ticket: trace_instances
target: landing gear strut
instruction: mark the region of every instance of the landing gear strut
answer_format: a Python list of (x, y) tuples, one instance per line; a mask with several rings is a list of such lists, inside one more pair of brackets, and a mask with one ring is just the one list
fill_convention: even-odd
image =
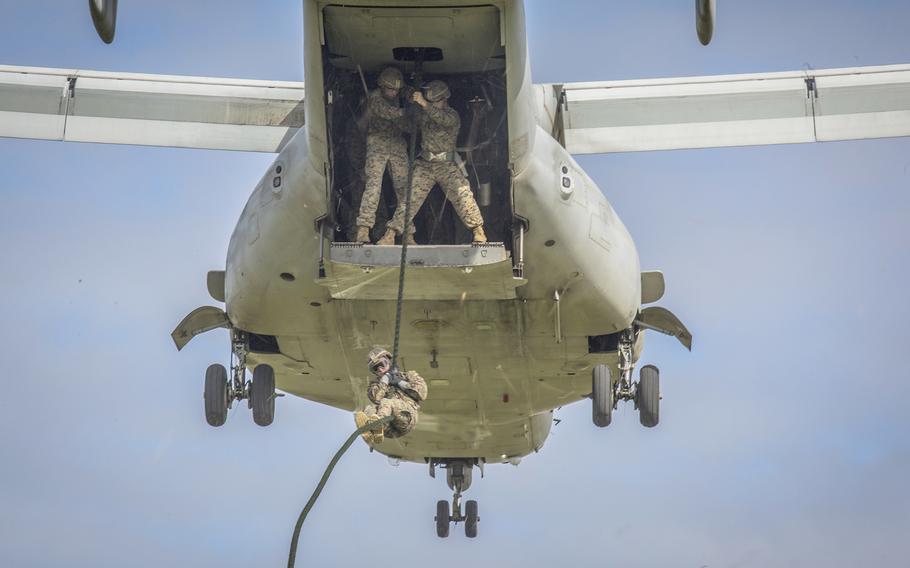
[(248, 406), (252, 411), (254, 422), (260, 426), (268, 426), (273, 422), (275, 410), (275, 397), (284, 395), (275, 393), (275, 380), (274, 371), (270, 365), (259, 365), (254, 369), (252, 381), (246, 380), (246, 367), (249, 350), (249, 337), (246, 332), (232, 329), (231, 336), (232, 352), (235, 360), (231, 366), (231, 376), (229, 380), (227, 370), (223, 365), (217, 364), (210, 365), (206, 371), (204, 396), (206, 419), (209, 425), (216, 427), (225, 424), (228, 409), (232, 407), (234, 401), (247, 400)]
[[(435, 522), (437, 534), (440, 538), (448, 537), (451, 523), (465, 522), (465, 535), (469, 538), (477, 537), (479, 517), (478, 503), (474, 500), (466, 501), (463, 515), (461, 503), (462, 493), (468, 490), (472, 481), (472, 469), (477, 460), (471, 459), (434, 460), (430, 459), (430, 475), (435, 478), (435, 469), (438, 465), (446, 470), (446, 478), (448, 487), (454, 491), (450, 509), (449, 502), (444, 500), (437, 501)], [(478, 464), (481, 469), (482, 474), (482, 465)]]
[(619, 375), (614, 382), (608, 366), (601, 364), (596, 366), (593, 371), (592, 382), (592, 393), (593, 423), (599, 427), (607, 427), (611, 422), (612, 410), (616, 408), (619, 401), (633, 401), (639, 413), (640, 423), (647, 428), (657, 426), (659, 419), (659, 370), (654, 365), (647, 365), (641, 369), (639, 382), (633, 381), (633, 349), (636, 333), (635, 328), (629, 328), (621, 333), (618, 347), (619, 363), (618, 367)]

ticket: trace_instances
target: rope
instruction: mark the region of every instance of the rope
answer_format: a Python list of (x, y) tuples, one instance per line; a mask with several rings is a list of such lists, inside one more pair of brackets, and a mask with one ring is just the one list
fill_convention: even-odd
[(310, 510), (313, 506), (320, 495), (335, 466), (342, 456), (350, 447), (359, 435), (367, 431), (375, 429), (379, 426), (385, 426), (393, 420), (391, 415), (369, 423), (353, 432), (339, 449), (336, 453), (326, 469), (315, 490), (299, 515), (292, 537), (287, 567), (293, 568), (295, 564), (296, 555), (299, 537), (302, 526)]
[[(402, 245), (396, 315), (392, 362), (394, 368), (397, 359), (399, 344), (407, 252), (407, 242), (410, 225), (410, 212), (413, 177), (413, 172), (416, 150), (416, 133), (410, 138), (409, 151), (409, 159), (404, 223), (402, 235)], [(315, 490), (299, 515), (293, 534), (289, 553), (288, 568), (294, 568), (300, 532), (305, 519), (321, 493), (336, 464), (360, 434), (380, 426), (384, 426), (392, 421), (392, 415), (367, 424), (353, 432), (331, 460)]]
[(392, 364), (393, 368), (397, 367), (397, 361), (399, 350), (399, 345), (405, 276), (409, 229), (410, 229), (410, 215), (414, 165), (416, 150), (416, 132), (410, 137), (407, 186), (405, 198), (405, 214), (402, 234), (402, 243), (396, 311), (395, 329), (392, 356)]

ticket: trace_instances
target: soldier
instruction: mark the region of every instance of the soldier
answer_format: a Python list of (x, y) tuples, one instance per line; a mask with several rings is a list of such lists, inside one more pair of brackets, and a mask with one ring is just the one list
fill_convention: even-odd
[(356, 242), (370, 243), (370, 230), (375, 223), (376, 212), (380, 197), (384, 172), (388, 166), (399, 203), (403, 201), (408, 172), (408, 160), (406, 144), (403, 136), (408, 124), (404, 109), (398, 105), (398, 96), (403, 84), (402, 74), (397, 68), (389, 67), (381, 72), (377, 82), (380, 87), (369, 93), (367, 101), (367, 133), (366, 156), (364, 170), (365, 186), (356, 223), (357, 227)]
[[(455, 149), (461, 121), (457, 112), (448, 105), (449, 89), (443, 81), (434, 80), (426, 88), (426, 97), (419, 90), (413, 94), (413, 99), (422, 109), (417, 119), (422, 136), (422, 150), (419, 158), (416, 162), (412, 176), (411, 223), (434, 184), (438, 183), (465, 226), (473, 231), (473, 242), (482, 243), (486, 241), (481, 213), (473, 196), (469, 182), (455, 163)], [(389, 222), (387, 231), (377, 244), (394, 244), (395, 237), (402, 232), (405, 206), (404, 200), (400, 199), (393, 219)]]
[(370, 422), (392, 415), (394, 419), (382, 430), (363, 432), (363, 438), (369, 443), (377, 444), (382, 442), (384, 437), (395, 438), (403, 436), (410, 432), (417, 423), (420, 402), (427, 398), (427, 385), (423, 378), (413, 370), (403, 374), (392, 366), (392, 355), (386, 350), (378, 347), (371, 350), (368, 356), (368, 364), (370, 371), (374, 376), (367, 389), (368, 397), (375, 406), (368, 406), (364, 411), (355, 413), (355, 421), (359, 429)]

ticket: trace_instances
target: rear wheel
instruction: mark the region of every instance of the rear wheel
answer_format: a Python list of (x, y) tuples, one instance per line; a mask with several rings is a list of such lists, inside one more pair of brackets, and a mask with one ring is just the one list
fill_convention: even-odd
[(450, 522), (449, 505), (448, 501), (441, 500), (437, 502), (435, 521), (436, 519), (436, 526), (437, 536), (441, 538), (445, 538), (449, 536)]
[(205, 414), (207, 423), (214, 427), (222, 426), (226, 421), (228, 406), (228, 385), (227, 372), (224, 366), (217, 364), (212, 364), (207, 369), (205, 375), (204, 400)]
[(465, 529), (465, 535), (469, 538), (474, 538), (477, 536), (479, 519), (478, 514), (478, 504), (476, 500), (466, 500)]
[(599, 364), (594, 367), (592, 380), (592, 399), (593, 421), (596, 426), (601, 427), (605, 427), (611, 424), (613, 404), (613, 389), (610, 368), (603, 364)]
[(268, 426), (273, 422), (275, 411), (275, 381), (274, 372), (271, 366), (267, 365), (258, 365), (254, 370), (250, 393), (250, 401), (252, 408), (253, 418), (255, 423), (260, 426)]
[(659, 372), (658, 368), (652, 365), (648, 365), (641, 368), (640, 375), (640, 379), (637, 391), (637, 399), (641, 424), (646, 427), (653, 427), (659, 424), (659, 405), (660, 401), (659, 378)]

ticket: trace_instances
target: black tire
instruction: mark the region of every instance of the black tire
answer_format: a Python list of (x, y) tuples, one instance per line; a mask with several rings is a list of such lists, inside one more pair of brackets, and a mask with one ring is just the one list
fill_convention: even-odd
[(649, 428), (657, 426), (659, 422), (659, 406), (660, 400), (659, 377), (659, 372), (658, 368), (652, 365), (648, 365), (641, 368), (640, 377), (637, 394), (640, 423), (644, 426)]
[(437, 536), (441, 538), (445, 538), (449, 536), (450, 524), (449, 504), (448, 501), (441, 500), (437, 502), (435, 519)]
[(474, 538), (477, 536), (479, 519), (478, 514), (478, 504), (476, 500), (466, 500), (465, 529), (465, 535), (469, 538)]
[(227, 371), (224, 366), (217, 364), (212, 364), (207, 369), (205, 375), (204, 400), (204, 405), (206, 421), (210, 426), (217, 427), (222, 426), (225, 422), (227, 417), (228, 403), (228, 386)]
[(607, 426), (611, 423), (613, 406), (613, 387), (611, 373), (609, 367), (603, 364), (594, 366), (592, 380), (592, 397), (593, 423), (598, 427), (602, 428)]
[(252, 407), (253, 419), (256, 424), (263, 427), (268, 426), (273, 423), (275, 411), (275, 382), (274, 371), (270, 365), (258, 365), (253, 372), (253, 378), (250, 390), (250, 402)]

